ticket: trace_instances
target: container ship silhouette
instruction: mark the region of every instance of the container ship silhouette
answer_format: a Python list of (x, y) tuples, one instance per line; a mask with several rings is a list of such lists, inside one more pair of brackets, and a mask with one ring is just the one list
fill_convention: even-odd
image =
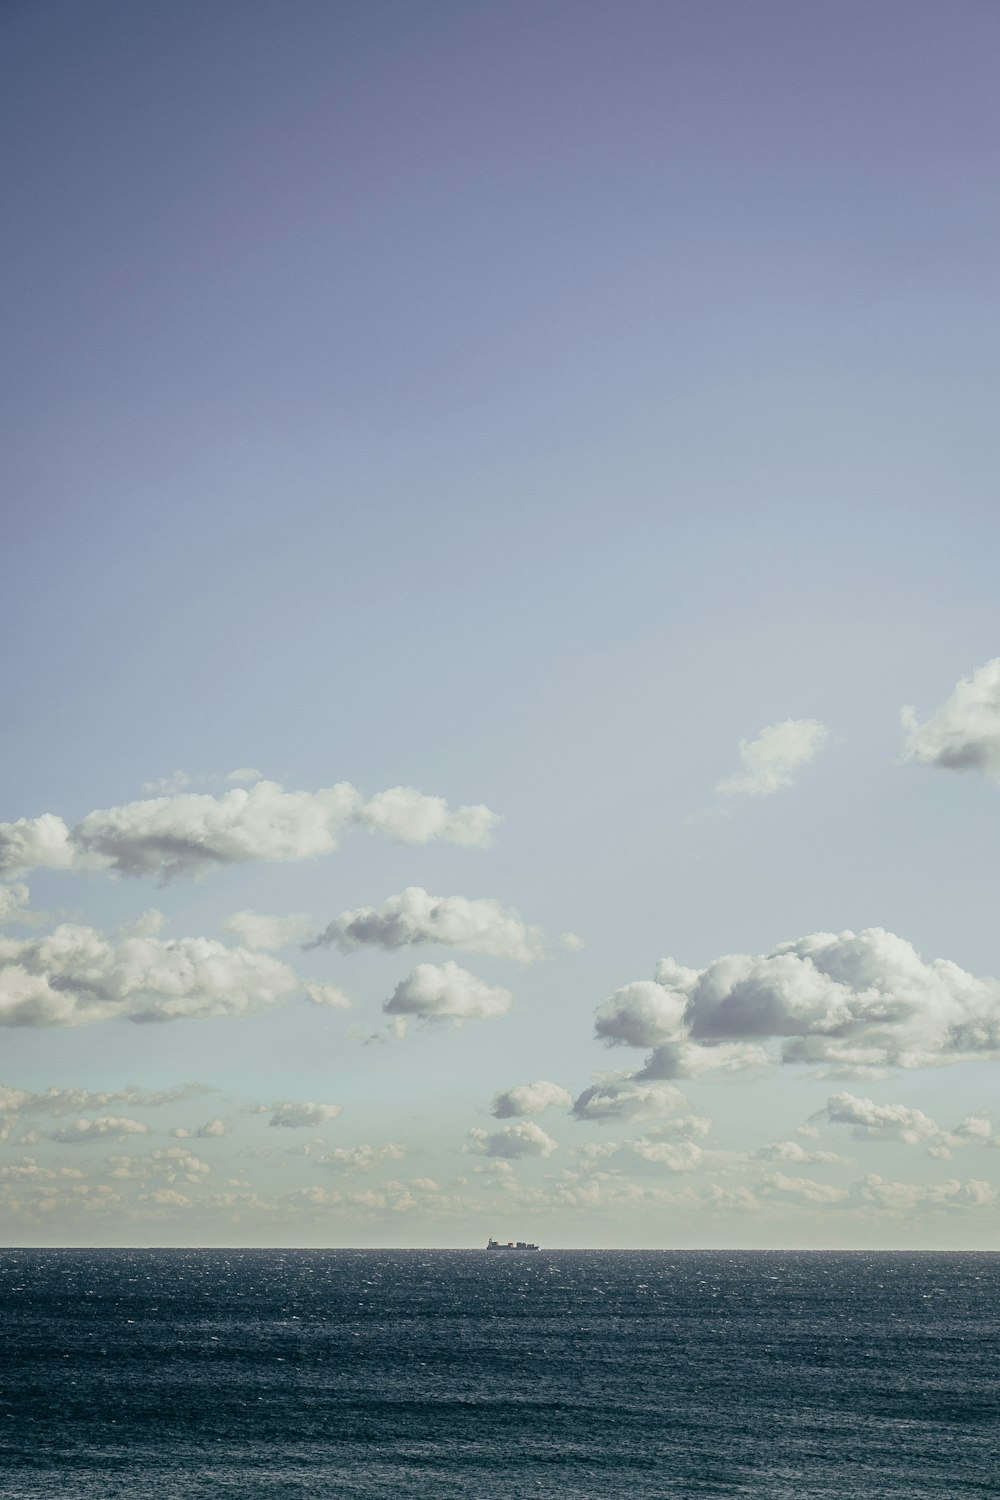
[(538, 1251), (539, 1247), (537, 1244), (521, 1241), (501, 1242), (491, 1237), (487, 1241), (487, 1251)]

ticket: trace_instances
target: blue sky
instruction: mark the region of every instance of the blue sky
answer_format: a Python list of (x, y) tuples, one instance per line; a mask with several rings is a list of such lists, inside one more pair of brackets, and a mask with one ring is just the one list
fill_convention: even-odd
[[(991, 1245), (997, 1236), (995, 844), (1000, 703), (996, 659), (997, 13), (986, 3), (608, 3), (62, 4), (6, 7), (0, 83), (7, 211), (0, 288), (6, 355), (3, 863), (11, 884), (0, 971), (7, 1108), (0, 1174), (7, 1239), (17, 1243), (467, 1244), (497, 1233), (566, 1244)], [(883, 928), (905, 946), (867, 943), (863, 979), (844, 980), (848, 940), (747, 969), (784, 943)], [(77, 832), (35, 864), (21, 822), (50, 814)], [(747, 956), (721, 1020), (706, 997), (725, 955)], [(307, 945), (344, 914), (371, 908), (370, 938)], [(244, 911), (303, 920), (268, 950), (263, 929), (223, 925)], [(680, 1037), (688, 1050), (662, 1079), (637, 1078)], [(358, 792), (334, 817), (317, 792), (347, 782)], [(307, 983), (337, 986), (352, 1008), (310, 1000)], [(664, 957), (708, 978), (655, 982)], [(556, 1091), (514, 1100), (496, 1100), (541, 1079)], [(413, 789), (386, 822), (380, 792)]]

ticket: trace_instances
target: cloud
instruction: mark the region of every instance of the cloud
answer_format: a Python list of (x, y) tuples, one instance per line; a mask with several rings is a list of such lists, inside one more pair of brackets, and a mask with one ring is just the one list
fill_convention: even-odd
[(309, 1102), (280, 1101), (267, 1107), (273, 1112), (269, 1122), (269, 1127), (284, 1128), (323, 1127), (342, 1113), (342, 1106)]
[(0, 1164), (0, 1179), (22, 1181), (81, 1180), (85, 1174), (73, 1168), (47, 1168), (40, 1165), (35, 1158), (25, 1156), (20, 1163)]
[(779, 1173), (772, 1173), (758, 1184), (758, 1191), (770, 1197), (782, 1197), (817, 1205), (843, 1202), (849, 1198), (849, 1190), (829, 1184), (821, 1183), (809, 1178), (796, 1176), (792, 1177)]
[(181, 1127), (174, 1129), (169, 1133), (176, 1138), (215, 1138), (227, 1136), (227, 1129), (223, 1119), (215, 1118), (192, 1130)]
[(820, 1149), (809, 1151), (798, 1142), (790, 1140), (767, 1143), (752, 1153), (753, 1159), (768, 1161), (784, 1161), (799, 1164), (843, 1164), (845, 1159), (838, 1154)]
[(459, 1026), (467, 1021), (499, 1018), (509, 1011), (513, 1003), (513, 996), (506, 989), (491, 986), (448, 960), (444, 965), (420, 964), (398, 985), (391, 998), (384, 1003), (383, 1012), (394, 1017), (433, 1021), (450, 1020)]
[(135, 876), (153, 874), (165, 881), (180, 876), (199, 876), (221, 866), (249, 862), (282, 862), (328, 853), (336, 847), (340, 832), (356, 811), (361, 797), (347, 782), (316, 792), (285, 792), (277, 783), (262, 781), (247, 789), (237, 787), (217, 797), (207, 793), (178, 793), (89, 813), (72, 832), (75, 845), (85, 854), (96, 858), (118, 873)]
[(182, 1085), (167, 1090), (149, 1091), (130, 1085), (120, 1090), (105, 1092), (92, 1091), (82, 1088), (64, 1088), (52, 1087), (40, 1093), (19, 1090), (0, 1084), (0, 1112), (17, 1113), (44, 1113), (54, 1115), (90, 1110), (106, 1110), (109, 1106), (123, 1104), (132, 1107), (157, 1107), (178, 1102), (209, 1091), (204, 1086), (196, 1084)]
[(990, 660), (966, 679), (960, 680), (953, 693), (923, 725), (919, 724), (913, 707), (904, 707), (901, 715), (903, 731), (903, 759), (942, 769), (955, 770), (977, 770), (995, 779), (1000, 779), (1000, 657)]
[(120, 936), (125, 937), (154, 937), (159, 935), (166, 923), (166, 918), (164, 912), (157, 908), (148, 908), (132, 921), (123, 925), (119, 930)]
[(949, 960), (924, 961), (909, 942), (878, 927), (859, 932), (820, 933), (780, 945), (766, 956), (728, 955), (699, 970), (684, 969), (671, 958), (660, 963), (655, 983), (640, 981), (618, 991), (597, 1011), (596, 1032), (607, 1044), (654, 1048), (638, 1078), (657, 1079), (710, 1071), (715, 1060), (722, 1071), (774, 1061), (825, 1065), (827, 1073), (870, 1077), (890, 1066), (913, 1068), (939, 1063), (1000, 1056), (1000, 985), (994, 978), (977, 978)]
[(707, 1116), (684, 1115), (645, 1127), (647, 1136), (657, 1138), (676, 1138), (689, 1139), (702, 1138), (708, 1135), (712, 1128), (712, 1120)]
[(122, 1017), (138, 1022), (235, 1016), (279, 1001), (300, 986), (290, 968), (272, 958), (199, 937), (165, 941), (151, 937), (131, 937), (116, 945), (92, 927), (64, 924), (39, 939), (24, 940), (0, 939), (0, 1026), (63, 1027)]
[(510, 1118), (537, 1114), (550, 1107), (558, 1107), (568, 1110), (572, 1108), (573, 1100), (568, 1090), (557, 1084), (544, 1080), (520, 1085), (495, 1094), (491, 1113), (497, 1118)]
[(935, 1140), (944, 1134), (936, 1122), (921, 1110), (900, 1104), (879, 1105), (869, 1098), (857, 1097), (846, 1091), (831, 1095), (823, 1112), (831, 1123), (849, 1125), (856, 1139), (896, 1140), (913, 1145)]
[(221, 924), (222, 928), (236, 937), (244, 947), (254, 951), (268, 951), (280, 949), (304, 938), (310, 931), (312, 924), (310, 918), (304, 914), (295, 914), (284, 917), (260, 914), (250, 910), (244, 910), (234, 914)]
[(719, 782), (714, 790), (721, 795), (768, 796), (792, 784), (794, 771), (814, 759), (828, 739), (828, 730), (820, 721), (813, 719), (794, 720), (789, 719), (764, 728), (753, 740), (741, 740), (739, 746), (742, 771)]
[(949, 1208), (954, 1206), (977, 1207), (992, 1207), (997, 1201), (996, 1190), (987, 1182), (975, 1178), (964, 1182), (952, 1179), (930, 1184), (912, 1184), (889, 1181), (876, 1174), (868, 1174), (864, 1179), (852, 1186), (852, 1195), (862, 1204), (894, 1213), (904, 1213), (923, 1206)]
[(67, 825), (60, 817), (49, 813), (36, 818), (23, 818), (13, 822), (0, 823), (0, 877), (14, 876), (38, 868), (68, 869), (74, 863), (74, 850)]
[[(668, 987), (664, 982), (636, 981), (622, 987), (598, 1009), (595, 1024), (596, 1035), (609, 1043), (644, 1048), (654, 1047), (675, 1039), (680, 1031), (688, 1001), (686, 987)], [(677, 970), (678, 985), (687, 985), (697, 979), (697, 970)]]
[(52, 1133), (48, 1139), (66, 1144), (82, 1143), (95, 1139), (122, 1139), (130, 1136), (149, 1133), (149, 1127), (144, 1123), (129, 1117), (109, 1116), (98, 1116), (92, 1119), (80, 1119), (58, 1131)]
[(671, 1084), (663, 1082), (641, 1082), (632, 1076), (622, 1079), (596, 1084), (583, 1091), (573, 1103), (573, 1114), (578, 1120), (602, 1123), (669, 1113), (688, 1104), (685, 1095)]
[(151, 1178), (160, 1178), (172, 1184), (179, 1181), (196, 1184), (201, 1182), (211, 1171), (209, 1164), (182, 1147), (170, 1147), (155, 1150), (146, 1157), (126, 1156), (112, 1156), (110, 1160), (112, 1177), (118, 1180), (137, 1180), (144, 1183)]
[(157, 794), (172, 794), (186, 789), (198, 781), (202, 781), (206, 778), (196, 777), (183, 770), (177, 770), (170, 775), (141, 783), (141, 791)]
[(991, 1121), (983, 1114), (969, 1116), (951, 1131), (942, 1130), (938, 1123), (919, 1109), (899, 1104), (878, 1105), (869, 1098), (856, 1097), (846, 1091), (830, 1096), (824, 1110), (814, 1117), (825, 1116), (831, 1123), (850, 1126), (855, 1139), (890, 1140), (913, 1146), (924, 1145), (931, 1156), (941, 1159), (949, 1159), (957, 1148), (975, 1145), (995, 1146), (1000, 1143)]
[(505, 910), (494, 899), (471, 899), (461, 896), (433, 897), (420, 887), (408, 887), (399, 895), (390, 896), (381, 908), (365, 907), (342, 913), (307, 947), (336, 945), (345, 953), (362, 946), (375, 946), (391, 950), (428, 943), (439, 943), (467, 951), (530, 962), (542, 953), (542, 929), (525, 925), (515, 912)]
[(348, 995), (336, 986), (328, 983), (306, 982), (303, 987), (308, 998), (315, 1005), (333, 1009), (351, 1009), (354, 1003)]
[(406, 1147), (398, 1143), (388, 1143), (382, 1146), (365, 1144), (354, 1147), (335, 1147), (320, 1158), (321, 1164), (335, 1168), (345, 1172), (363, 1172), (376, 1169), (389, 1160), (402, 1160), (407, 1154)]
[(193, 1201), (190, 1196), (173, 1189), (157, 1189), (142, 1197), (140, 1201), (151, 1204), (155, 1207), (182, 1208), (191, 1206)]
[(128, 876), (152, 875), (164, 882), (180, 877), (199, 877), (223, 866), (254, 862), (285, 862), (333, 852), (342, 834), (351, 826), (362, 826), (409, 844), (440, 840), (468, 847), (486, 847), (499, 817), (480, 804), (451, 811), (444, 800), (401, 786), (378, 794), (367, 803), (352, 785), (343, 783), (315, 792), (288, 792), (275, 782), (262, 780), (249, 787), (236, 786), (218, 796), (205, 792), (177, 791), (89, 813), (70, 831), (62, 819), (52, 814), (0, 824), (0, 876), (16, 875), (33, 868), (102, 868)]
[(470, 1143), (464, 1147), (463, 1151), (488, 1157), (509, 1160), (531, 1157), (548, 1157), (558, 1149), (558, 1143), (536, 1124), (529, 1120), (504, 1127), (499, 1131), (491, 1133), (481, 1129), (474, 1129), (469, 1132)]
[(26, 909), (30, 894), (28, 888), (23, 882), (16, 881), (6, 885), (0, 885), (0, 924), (22, 921), (27, 914)]
[(356, 818), (359, 823), (398, 841), (406, 843), (421, 844), (438, 839), (461, 846), (472, 847), (488, 847), (499, 817), (482, 804), (461, 807), (452, 813), (443, 798), (426, 795), (412, 788), (396, 787), (377, 794), (357, 809)]
[(623, 1149), (645, 1162), (676, 1173), (685, 1173), (699, 1170), (726, 1169), (737, 1165), (741, 1159), (737, 1153), (722, 1151), (707, 1150), (693, 1141), (673, 1141), (642, 1138), (627, 1143)]

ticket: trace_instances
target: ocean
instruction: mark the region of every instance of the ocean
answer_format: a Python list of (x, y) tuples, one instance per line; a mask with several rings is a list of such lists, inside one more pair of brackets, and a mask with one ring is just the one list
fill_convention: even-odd
[(1000, 1494), (1000, 1255), (987, 1253), (875, 1253), (571, 1251), (507, 1254), (480, 1251), (0, 1250), (0, 1497), (4, 1500), (187, 1500), (228, 1495), (247, 1500), (341, 1497), (557, 1497), (561, 1500), (713, 1496), (781, 1500), (954, 1500)]

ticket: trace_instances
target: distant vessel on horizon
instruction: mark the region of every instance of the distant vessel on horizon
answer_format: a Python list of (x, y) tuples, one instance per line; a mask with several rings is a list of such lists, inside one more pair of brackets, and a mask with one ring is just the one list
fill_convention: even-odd
[(488, 1251), (538, 1251), (539, 1245), (530, 1242), (516, 1241), (502, 1242), (490, 1237), (486, 1247)]

